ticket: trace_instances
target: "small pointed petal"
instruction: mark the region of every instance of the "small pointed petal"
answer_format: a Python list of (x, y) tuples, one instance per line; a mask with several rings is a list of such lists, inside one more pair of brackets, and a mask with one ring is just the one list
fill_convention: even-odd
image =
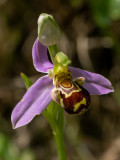
[(33, 63), (36, 70), (40, 72), (47, 73), (48, 68), (49, 69), (52, 69), (53, 68), (53, 64), (49, 62), (51, 61), (48, 60), (47, 51), (47, 47), (42, 45), (39, 41), (38, 39), (38, 37), (34, 43), (32, 50)]
[(85, 78), (83, 77), (79, 77), (72, 80), (76, 82), (82, 86), (85, 82)]
[(60, 104), (59, 96), (57, 95), (59, 95), (59, 91), (55, 88), (53, 88), (51, 92), (51, 96), (52, 98), (55, 102)]
[(45, 76), (43, 77), (38, 79), (28, 90), (23, 97), (21, 101), (17, 104), (12, 113), (11, 118), (12, 123), (13, 127), (13, 128), (17, 128), (24, 125), (28, 124), (36, 115), (40, 115), (42, 111), (46, 108), (51, 101), (52, 100), (51, 95), (51, 91), (53, 88), (54, 87), (52, 83), (52, 79), (47, 76)]
[(106, 94), (112, 92), (114, 92), (114, 90), (109, 80), (102, 76), (102, 75), (86, 71), (78, 68), (70, 67), (69, 68), (69, 69), (71, 73), (73, 78), (82, 77), (86, 78), (85, 79), (85, 82), (83, 86), (83, 87), (87, 89), (91, 95), (99, 95)]

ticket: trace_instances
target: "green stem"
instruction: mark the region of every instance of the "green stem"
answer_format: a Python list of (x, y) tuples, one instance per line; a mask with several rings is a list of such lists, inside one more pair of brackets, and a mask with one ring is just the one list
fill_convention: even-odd
[[(46, 118), (51, 126), (56, 143), (58, 155), (59, 156), (59, 160), (67, 160), (65, 148), (64, 139), (64, 130), (63, 109), (59, 105), (54, 102), (55, 103), (50, 103), (52, 104), (47, 107), (47, 112), (43, 112), (43, 114)], [(54, 59), (55, 55), (59, 52), (58, 49), (58, 45), (56, 44), (48, 47), (49, 53), (51, 57), (51, 59), (54, 65)]]
[(44, 116), (48, 121), (51, 127), (53, 134), (55, 138), (57, 149), (59, 160), (67, 160), (65, 147), (64, 140), (64, 120), (63, 111), (62, 107), (58, 105), (58, 104), (53, 101), (52, 101), (47, 108), (47, 109), (42, 112), (42, 113)]
[(51, 125), (52, 131), (53, 129), (53, 134), (55, 138), (57, 149), (58, 154), (59, 158), (59, 160), (67, 160), (65, 147), (64, 138), (64, 123), (63, 108), (62, 110), (61, 106), (57, 105), (58, 109), (58, 114), (57, 121), (55, 121), (54, 125)]
[(56, 54), (58, 51), (58, 45), (56, 44), (53, 45), (48, 47), (48, 49), (51, 59), (54, 65), (54, 58)]
[(55, 138), (57, 149), (59, 160), (67, 160), (65, 147), (64, 140), (64, 134), (63, 129), (58, 126), (53, 120), (52, 122), (50, 116), (49, 119), (47, 115), (47, 118), (45, 114), (42, 114), (45, 116), (49, 123), (52, 129), (53, 134)]
[(56, 142), (57, 150), (58, 152), (59, 160), (67, 160), (66, 155), (65, 147), (64, 142), (64, 136), (63, 132), (58, 131), (54, 132), (53, 130), (53, 132)]

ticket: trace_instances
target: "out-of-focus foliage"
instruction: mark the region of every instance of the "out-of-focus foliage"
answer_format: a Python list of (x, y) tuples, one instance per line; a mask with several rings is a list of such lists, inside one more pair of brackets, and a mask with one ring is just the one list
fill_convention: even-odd
[(120, 18), (120, 0), (97, 0), (99, 1), (93, 0), (88, 0), (88, 2), (90, 6), (93, 13), (93, 16), (97, 24), (101, 26), (102, 27), (108, 27), (112, 22), (112, 20), (116, 20)]
[(13, 130), (10, 119), (11, 113), (17, 102), (21, 99), (25, 92), (25, 86), (21, 77), (20, 74), (22, 72), (28, 75), (33, 82), (41, 76), (41, 74), (35, 71), (32, 61), (32, 46), (37, 36), (37, 20), (41, 12), (52, 14), (63, 32), (59, 47), (62, 52), (66, 53), (72, 62), (72, 66), (77, 67), (101, 74), (112, 81), (115, 91), (113, 94), (99, 96), (92, 96), (91, 108), (88, 112), (81, 116), (70, 116), (65, 113), (65, 139), (67, 154), (69, 160), (118, 160), (120, 155), (120, 0), (46, 0), (30, 0), (32, 1), (22, 0), (18, 1), (14, 0), (1, 0), (0, 3), (0, 160), (49, 160), (48, 159), (57, 160), (57, 155), (56, 148), (50, 128), (46, 120), (41, 116), (37, 116), (31, 123), (26, 126)]
[(25, 149), (24, 151), (20, 152), (19, 151), (16, 145), (17, 144), (15, 144), (9, 139), (11, 138), (2, 133), (0, 133), (0, 159), (3, 160), (34, 160), (35, 158), (34, 154), (33, 153), (29, 148), (29, 150)]
[(83, 0), (68, 0), (68, 4), (69, 4), (73, 7), (77, 7), (83, 3)]

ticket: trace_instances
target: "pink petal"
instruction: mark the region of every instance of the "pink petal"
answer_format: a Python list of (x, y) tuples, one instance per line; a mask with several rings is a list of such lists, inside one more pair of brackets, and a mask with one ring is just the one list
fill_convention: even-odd
[(102, 76), (102, 75), (86, 71), (78, 68), (70, 67), (69, 66), (69, 70), (70, 70), (73, 77), (74, 78), (80, 77), (84, 77), (85, 78), (85, 82), (83, 86), (83, 87), (87, 89), (91, 95), (99, 95), (106, 94), (112, 92), (114, 92), (114, 90), (109, 80)]
[(28, 90), (25, 94), (20, 102), (18, 102), (18, 103), (14, 109), (11, 116), (11, 120), (12, 122), (13, 128), (17, 128), (24, 125), (28, 124), (36, 115), (40, 115), (42, 111), (46, 108), (51, 101), (52, 99), (50, 94), (53, 87), (54, 87), (52, 83), (52, 79), (46, 76), (43, 77), (38, 79)]
[(39, 41), (38, 39), (38, 37), (34, 43), (32, 50), (33, 63), (36, 70), (40, 72), (47, 73), (48, 68), (49, 69), (52, 69), (53, 68), (53, 64), (49, 62), (51, 61), (48, 60), (47, 51), (47, 47), (42, 45)]

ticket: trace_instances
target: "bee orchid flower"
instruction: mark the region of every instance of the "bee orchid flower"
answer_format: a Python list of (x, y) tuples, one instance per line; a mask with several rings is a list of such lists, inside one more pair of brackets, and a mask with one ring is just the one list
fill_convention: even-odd
[[(17, 128), (27, 124), (37, 115), (40, 115), (45, 108), (49, 105), (49, 103), (53, 100), (60, 104), (68, 113), (76, 113), (81, 112), (88, 109), (90, 104), (90, 95), (98, 95), (107, 94), (114, 91), (114, 90), (109, 80), (102, 76), (102, 75), (86, 71), (78, 68), (72, 67), (68, 67), (67, 74), (59, 74), (59, 69), (57, 69), (57, 81), (56, 79), (56, 75), (52, 76), (50, 76), (50, 74), (54, 69), (54, 64), (51, 63), (48, 58), (47, 53), (47, 47), (42, 45), (37, 38), (33, 46), (32, 52), (33, 62), (35, 69), (39, 72), (45, 73), (48, 74), (44, 76), (39, 78), (27, 91), (21, 100), (16, 106), (13, 111), (11, 117), (13, 128)], [(59, 79), (61, 81), (58, 83)], [(64, 66), (63, 69), (64, 71)]]

